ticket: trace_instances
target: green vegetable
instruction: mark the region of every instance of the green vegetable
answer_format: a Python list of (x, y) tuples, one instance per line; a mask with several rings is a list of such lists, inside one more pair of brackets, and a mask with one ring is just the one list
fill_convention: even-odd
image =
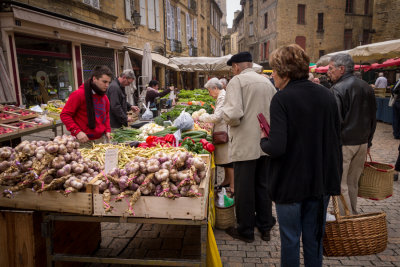
[(175, 133), (178, 129), (178, 128), (174, 126), (170, 126), (161, 131), (154, 133), (153, 136), (161, 137), (167, 135), (167, 134), (171, 134)]
[(138, 135), (142, 132), (139, 130), (127, 127), (124, 127), (116, 130), (111, 134), (113, 138), (113, 141), (115, 141), (119, 143), (124, 142), (137, 140), (137, 135)]

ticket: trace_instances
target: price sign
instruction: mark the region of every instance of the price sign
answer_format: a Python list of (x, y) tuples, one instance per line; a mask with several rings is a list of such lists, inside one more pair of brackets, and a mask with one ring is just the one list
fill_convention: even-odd
[(113, 169), (118, 167), (118, 152), (119, 152), (117, 148), (113, 149), (107, 149), (105, 153), (105, 172), (106, 174), (112, 170)]

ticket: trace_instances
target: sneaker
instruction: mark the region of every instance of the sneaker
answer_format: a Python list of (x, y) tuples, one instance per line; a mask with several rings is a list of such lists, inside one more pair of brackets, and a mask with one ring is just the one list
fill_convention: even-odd
[(231, 227), (230, 227), (225, 230), (226, 233), (235, 239), (238, 239), (248, 243), (250, 243), (254, 242), (254, 237), (252, 238), (247, 238), (239, 234), (239, 231), (238, 233), (237, 228)]
[(326, 216), (326, 221), (329, 222), (336, 221), (336, 217), (333, 215), (329, 213), (327, 213)]
[(261, 232), (261, 239), (265, 241), (270, 241), (271, 239), (270, 231), (264, 231), (266, 232)]

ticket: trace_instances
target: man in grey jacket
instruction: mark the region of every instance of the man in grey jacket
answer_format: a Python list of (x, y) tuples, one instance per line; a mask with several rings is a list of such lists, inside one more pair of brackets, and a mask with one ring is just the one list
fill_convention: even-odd
[(227, 63), (231, 68), (235, 75), (229, 83), (226, 89), (225, 103), (223, 109), (223, 118), (230, 127), (229, 132), (230, 145), (229, 154), (234, 166), (234, 184), (236, 207), (237, 228), (228, 228), (226, 232), (233, 237), (249, 243), (254, 241), (254, 228), (256, 225), (261, 234), (261, 238), (266, 241), (270, 241), (270, 231), (276, 221), (272, 214), (272, 203), (267, 194), (267, 169), (268, 160), (266, 154), (260, 149), (260, 128), (257, 116), (261, 112), (269, 122), (270, 115), (269, 112), (270, 106), (270, 102), (276, 91), (274, 87), (268, 79), (256, 73), (252, 68), (252, 55), (248, 52), (242, 52), (233, 56)]
[(127, 101), (127, 98), (125, 90), (125, 86), (129, 86), (135, 80), (135, 76), (133, 70), (127, 69), (122, 72), (119, 77), (115, 79), (111, 82), (109, 87), (107, 91), (107, 95), (109, 99), (110, 103), (110, 124), (111, 128), (119, 128), (123, 126), (127, 126), (131, 120), (127, 115), (127, 110), (132, 110), (138, 113), (139, 109), (137, 106), (130, 105)]
[[(341, 192), (345, 199), (351, 213), (357, 214), (358, 183), (364, 166), (366, 155), (372, 145), (372, 141), (376, 126), (376, 99), (372, 88), (364, 81), (355, 77), (353, 73), (354, 71), (354, 63), (350, 55), (345, 53), (341, 53), (331, 57), (328, 71), (328, 75), (333, 83), (332, 89), (335, 96), (341, 121), (341, 131), (343, 162), (343, 170), (341, 182)], [(343, 206), (340, 204), (341, 213), (344, 214)]]

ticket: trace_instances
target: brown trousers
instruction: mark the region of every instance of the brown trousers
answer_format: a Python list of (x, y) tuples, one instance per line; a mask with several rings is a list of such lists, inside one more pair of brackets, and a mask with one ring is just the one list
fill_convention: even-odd
[[(358, 186), (359, 180), (364, 167), (364, 163), (366, 158), (367, 148), (367, 144), (361, 144), (363, 145), (347, 146), (342, 146), (343, 160), (343, 170), (341, 184), (341, 192), (346, 202), (350, 212), (350, 214), (357, 214), (357, 208)], [(342, 203), (339, 203), (340, 213), (344, 216), (344, 209)]]

